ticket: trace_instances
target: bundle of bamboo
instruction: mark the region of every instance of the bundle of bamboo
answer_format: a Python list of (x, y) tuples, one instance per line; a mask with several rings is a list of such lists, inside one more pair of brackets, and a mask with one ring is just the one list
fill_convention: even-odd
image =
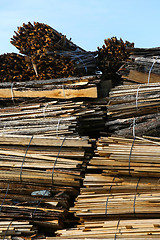
[(35, 74), (35, 73), (32, 67), (31, 68), (25, 60), (25, 57), (22, 55), (14, 53), (6, 53), (8, 54), (4, 54), (0, 55), (0, 82), (9, 82), (20, 81), (24, 80), (27, 81), (31, 78), (29, 77)]
[(95, 55), (96, 57), (96, 52), (88, 52), (79, 47), (69, 40), (66, 37), (49, 26), (48, 25), (36, 22), (35, 21), (33, 25), (29, 22), (28, 24), (23, 24), (23, 26), (18, 28), (18, 33), (17, 31), (10, 42), (21, 52), (19, 53), (25, 54), (25, 56), (12, 53), (10, 54), (4, 54), (0, 56), (0, 70), (1, 76), (0, 81), (3, 82), (7, 80), (12, 81), (21, 81), (34, 80), (36, 79), (41, 80), (64, 77), (77, 76), (82, 76), (85, 74), (90, 75), (95, 74), (97, 69)]
[[(135, 127), (135, 131), (136, 135), (141, 136), (144, 134), (146, 135), (157, 136), (159, 135), (159, 95), (160, 83), (155, 83), (157, 84), (151, 83), (153, 84), (133, 85), (124, 85), (118, 86), (114, 88), (110, 91), (108, 102), (108, 121), (106, 124), (109, 133), (114, 134), (125, 136), (132, 136), (133, 127)], [(133, 124), (133, 120), (135, 120), (135, 125)]]

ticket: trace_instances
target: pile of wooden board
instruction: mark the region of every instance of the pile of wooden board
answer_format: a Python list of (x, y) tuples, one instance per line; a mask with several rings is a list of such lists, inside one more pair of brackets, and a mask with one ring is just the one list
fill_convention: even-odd
[[(28, 235), (32, 235), (34, 228), (36, 237), (38, 237), (42, 229), (47, 234), (53, 235), (55, 230), (71, 226), (76, 221), (72, 213), (68, 212), (70, 206), (72, 206), (75, 198), (78, 194), (81, 186), (87, 164), (93, 153), (93, 148), (95, 144), (95, 136), (99, 136), (100, 132), (104, 129), (106, 114), (106, 100), (97, 98), (97, 85), (101, 80), (96, 76), (86, 76), (79, 78), (52, 79), (48, 80), (10, 83), (6, 82), (0, 84), (0, 98), (1, 102), (0, 117), (0, 198), (1, 205), (0, 221), (28, 221), (32, 227)], [(67, 89), (81, 91), (84, 93), (80, 96), (67, 93)], [(51, 94), (55, 89), (63, 92), (63, 99), (59, 96), (55, 97)], [(94, 94), (89, 94), (84, 90), (94, 88)], [(19, 235), (26, 238), (26, 234), (23, 230)], [(4, 235), (9, 236), (8, 228), (4, 231)], [(18, 91), (23, 95), (20, 96), (15, 95)], [(50, 90), (51, 95), (45, 94)], [(34, 96), (27, 95), (29, 93), (33, 94)]]
[(30, 22), (27, 24), (23, 24), (23, 26), (18, 28), (18, 30), (12, 38), (11, 43), (19, 50), (21, 54), (9, 53), (0, 55), (0, 82), (4, 82), (8, 81), (13, 82), (22, 82), (30, 80), (44, 80), (63, 77), (79, 76), (88, 75), (92, 75), (96, 73), (97, 69), (96, 56), (96, 52), (90, 52), (86, 51), (79, 47), (69, 40), (65, 36), (58, 32), (54, 29), (47, 25), (42, 23), (35, 22), (32, 25)]
[(160, 48), (156, 48), (144, 49), (135, 48), (131, 50), (130, 55), (130, 61), (125, 62), (120, 68), (118, 72), (119, 72), (123, 79), (124, 84), (126, 84), (126, 82), (133, 83), (145, 84), (146, 83), (156, 83), (160, 81)]
[(121, 85), (111, 89), (109, 94), (107, 110), (108, 120), (106, 123), (107, 131), (111, 134), (115, 134), (123, 136), (133, 136), (133, 127), (137, 136), (148, 135), (155, 136), (159, 136), (159, 118), (160, 120), (159, 112), (160, 100), (159, 96), (160, 84), (158, 83), (149, 83), (151, 84), (131, 85)]
[(24, 103), (17, 105), (5, 107), (0, 109), (0, 135), (4, 134), (23, 135), (34, 135), (57, 136), (75, 136), (89, 136), (94, 137), (99, 136), (99, 133), (104, 130), (106, 118), (106, 101), (102, 99), (103, 100), (87, 100), (85, 101), (81, 99), (81, 101), (77, 99), (78, 100), (56, 100), (47, 102), (43, 100), (37, 101), (33, 103)]
[(19, 82), (9, 83), (11, 82), (0, 83), (0, 100), (9, 100), (9, 99), (13, 101), (18, 100), (18, 101), (28, 99), (46, 98), (47, 99), (62, 99), (85, 98), (97, 98), (98, 96), (97, 89), (97, 85), (100, 83), (100, 79), (96, 76), (85, 76), (83, 77), (65, 78), (49, 80), (42, 80), (23, 82), (17, 83)]
[(159, 173), (158, 162), (160, 147), (158, 139), (129, 139), (117, 137), (112, 137), (104, 138), (101, 137), (97, 142), (97, 148), (95, 151), (95, 155), (88, 164), (87, 171), (80, 193), (77, 198), (74, 207), (70, 208), (70, 212), (74, 213), (79, 220), (79, 224), (75, 228), (62, 230), (57, 231), (58, 239), (144, 239), (158, 239), (160, 236), (159, 216), (160, 212), (160, 204), (159, 200), (160, 194)]
[(37, 229), (31, 224), (27, 221), (0, 221), (0, 239), (14, 239), (15, 235), (16, 236), (24, 235), (29, 236), (33, 235), (32, 236), (36, 235), (37, 231)]
[(79, 188), (81, 185), (84, 172), (87, 163), (92, 154), (92, 145), (88, 139), (66, 137), (62, 138), (48, 136), (8, 135), (1, 135), (0, 146), (0, 200), (1, 204), (0, 209), (0, 221), (21, 221), (23, 220), (28, 221), (33, 225), (41, 228), (46, 232), (53, 232), (58, 229), (68, 226), (75, 219), (69, 215), (68, 210), (78, 193)]
[(150, 138), (147, 139), (143, 138), (127, 138), (116, 136), (105, 138), (100, 138), (97, 144), (97, 156), (93, 157), (89, 164), (88, 168), (104, 169), (108, 173), (112, 175), (118, 174), (127, 175), (139, 176), (139, 177), (143, 176), (160, 177), (160, 148), (160, 139), (158, 138), (154, 139)]
[[(160, 219), (147, 219), (139, 220), (141, 219), (133, 220), (117, 220), (109, 221), (103, 220), (99, 221), (92, 219), (88, 220), (90, 221), (84, 223), (84, 224), (78, 226), (77, 228), (67, 229), (62, 230), (58, 231), (58, 235), (59, 236), (54, 239), (82, 239), (97, 240), (106, 239), (110, 240), (121, 239), (133, 239), (146, 240), (159, 239), (160, 235), (160, 227), (159, 223)], [(50, 240), (54, 238), (44, 238), (45, 239)]]

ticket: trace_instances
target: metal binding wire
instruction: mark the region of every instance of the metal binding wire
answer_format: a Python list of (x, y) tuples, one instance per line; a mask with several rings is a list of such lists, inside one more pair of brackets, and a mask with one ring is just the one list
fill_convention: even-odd
[(2, 207), (3, 205), (5, 200), (8, 193), (9, 187), (9, 182), (7, 188), (4, 198), (0, 207), (0, 211), (1, 213)]
[(34, 135), (32, 135), (32, 136), (29, 143), (24, 156), (21, 167), (20, 172), (20, 180), (22, 183), (22, 171), (24, 162), (28, 151), (31, 143)]
[[(60, 153), (63, 145), (66, 138), (65, 136), (64, 138), (61, 145), (58, 153), (55, 161), (54, 164), (52, 171), (52, 185), (53, 183), (53, 176), (56, 164)], [(33, 218), (38, 208), (45, 196), (48, 190), (45, 190), (42, 197), (39, 201), (33, 213), (32, 214), (32, 218)]]

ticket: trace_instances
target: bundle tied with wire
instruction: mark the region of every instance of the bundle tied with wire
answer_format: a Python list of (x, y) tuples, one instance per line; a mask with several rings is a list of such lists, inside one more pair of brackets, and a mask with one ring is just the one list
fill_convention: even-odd
[(100, 49), (98, 46), (98, 59), (97, 57), (98, 65), (101, 72), (105, 75), (116, 73), (123, 63), (123, 61), (127, 60), (129, 56), (129, 49), (135, 48), (134, 47), (134, 43), (130, 43), (129, 41), (124, 42), (120, 37), (120, 39), (119, 41), (116, 37), (112, 37), (104, 40), (104, 44)]
[(11, 44), (13, 44), (20, 52), (21, 53), (30, 56), (41, 53), (45, 53), (48, 51), (62, 50), (66, 51), (74, 51), (76, 50), (81, 51), (85, 51), (74, 44), (74, 43), (67, 39), (65, 35), (63, 35), (48, 25), (43, 23), (36, 22), (32, 23), (28, 22), (28, 24), (23, 23), (22, 27), (18, 27), (18, 31), (16, 32), (15, 30), (15, 34), (11, 39)]
[[(47, 79), (64, 77), (77, 76), (90, 75), (95, 74), (96, 69), (96, 65), (95, 54), (97, 53), (88, 52), (79, 47), (69, 40), (63, 35), (57, 31), (46, 24), (42, 23), (34, 22), (34, 24), (29, 23), (22, 26), (23, 27), (18, 27), (18, 32), (15, 31), (15, 35), (11, 38), (11, 43), (18, 49), (20, 53), (27, 55), (27, 60), (24, 65), (19, 62), (15, 63), (17, 69), (19, 64), (27, 74), (23, 74), (19, 72), (19, 76), (15, 80), (21, 81), (23, 78), (23, 81), (30, 80), (38, 79), (43, 80)], [(4, 68), (1, 70), (5, 72), (5, 76), (9, 74), (9, 79), (14, 79), (15, 70), (10, 73), (10, 71), (4, 71)], [(5, 63), (1, 65), (5, 65)], [(21, 54), (20, 57), (22, 58)]]

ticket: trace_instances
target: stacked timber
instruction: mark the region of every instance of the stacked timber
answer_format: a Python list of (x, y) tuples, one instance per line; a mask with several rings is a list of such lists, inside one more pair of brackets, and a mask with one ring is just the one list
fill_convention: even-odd
[(160, 81), (160, 54), (160, 48), (142, 49), (138, 49), (136, 48), (131, 50), (130, 55), (130, 61), (128, 61), (120, 68), (118, 72), (119, 72), (123, 79), (125, 85), (126, 81), (132, 83), (140, 83), (138, 84), (147, 83), (156, 83)]
[(31, 135), (60, 136), (71, 136), (69, 137), (78, 136), (99, 136), (99, 133), (103, 130), (105, 126), (106, 112), (106, 100), (89, 100), (84, 101), (73, 100), (75, 101), (67, 100), (69, 101), (58, 100), (47, 102), (42, 100), (37, 102), (31, 103), (24, 103), (17, 105), (12, 106), (4, 107), (0, 109), (0, 135), (4, 134), (21, 135), (26, 135), (33, 136)]
[(128, 175), (142, 177), (140, 176), (151, 177), (160, 177), (160, 172), (159, 170), (160, 164), (159, 160), (160, 150), (159, 138), (154, 138), (150, 137), (142, 138), (137, 137), (133, 138), (127, 138), (116, 136), (104, 138), (102, 136), (97, 143), (97, 156), (93, 157), (90, 162), (88, 168), (103, 169), (107, 173), (111, 175), (119, 174), (122, 175)]
[(95, 53), (87, 52), (73, 52), (67, 51), (63, 52), (56, 51), (44, 54), (37, 54), (30, 57), (19, 54), (13, 53), (9, 53), (0, 55), (0, 71), (1, 75), (0, 78), (0, 82), (8, 82), (6, 81), (15, 82), (22, 82), (32, 80), (45, 80), (49, 79), (67, 77), (76, 76), (91, 75), (95, 74), (96, 70), (96, 66)]
[[(141, 219), (131, 220), (119, 220), (107, 221), (103, 220), (99, 221), (99, 222), (93, 219), (90, 219), (90, 220), (86, 222), (82, 225), (79, 225), (77, 228), (67, 229), (57, 231), (58, 235), (59, 236), (54, 239), (82, 239), (97, 240), (106, 239), (110, 240), (117, 239), (133, 239), (146, 240), (159, 239), (160, 235), (160, 231), (159, 224), (160, 219), (147, 219), (139, 220)], [(47, 237), (49, 238), (43, 238), (41, 239), (51, 240), (52, 238)]]
[(0, 82), (4, 82), (8, 81), (13, 82), (22, 82), (30, 80), (44, 80), (56, 78), (69, 77), (74, 76), (93, 75), (97, 71), (96, 60), (96, 52), (88, 52), (79, 47), (70, 40), (68, 40), (65, 36), (58, 32), (56, 30), (45, 24), (36, 22), (33, 24), (29, 22), (28, 24), (23, 24), (23, 26), (18, 28), (18, 30), (15, 34), (11, 40), (11, 43), (18, 49), (21, 54), (9, 53), (0, 55)]
[(11, 38), (11, 42), (20, 52), (21, 53), (30, 56), (34, 55), (38, 53), (44, 53), (47, 51), (61, 50), (78, 51), (83, 51), (84, 53), (84, 50), (76, 45), (70, 40), (67, 39), (65, 35), (63, 35), (48, 25), (43, 23), (35, 22), (34, 23), (28, 22), (28, 24), (24, 23), (22, 27), (18, 27), (18, 31), (14, 31), (15, 35)]
[(159, 121), (160, 117), (159, 112), (159, 105), (160, 101), (159, 97), (160, 83), (149, 83), (151, 84), (133, 85), (123, 85), (117, 86), (111, 90), (109, 94), (107, 116), (108, 114), (108, 120), (106, 123), (107, 130), (109, 134), (115, 134), (123, 136), (132, 136), (134, 131), (137, 136), (147, 135), (154, 136), (159, 136), (160, 131), (159, 130)]
[(97, 98), (98, 96), (97, 90), (97, 86), (100, 82), (100, 78), (99, 77), (94, 75), (95, 76), (91, 76), (64, 78), (56, 79), (31, 81), (23, 82), (8, 82), (0, 83), (0, 99), (1, 101), (5, 100), (18, 101), (28, 99), (46, 98), (47, 99), (62, 99), (85, 98)]
[(14, 239), (14, 237), (24, 236), (28, 237), (36, 235), (37, 231), (35, 227), (34, 229), (32, 224), (31, 224), (27, 221), (0, 221), (0, 239)]
[(1, 135), (0, 148), (0, 177), (0, 200), (1, 204), (0, 209), (0, 221), (7, 221), (11, 222), (16, 221), (29, 221), (30, 224), (39, 228), (45, 232), (53, 234), (55, 230), (64, 228), (65, 226), (69, 226), (74, 220), (73, 216), (68, 211), (78, 193), (87, 163), (92, 154), (92, 142), (85, 138), (72, 137), (68, 138), (66, 137), (62, 138), (50, 136), (43, 136), (39, 135), (35, 136), (21, 135), (5, 135)]
[(134, 48), (134, 43), (131, 43), (127, 41), (125, 43), (120, 37), (119, 41), (116, 37), (112, 37), (104, 40), (104, 45), (100, 48), (98, 48), (98, 57), (97, 59), (99, 68), (106, 77), (111, 74), (115, 74), (121, 66), (124, 61), (128, 59), (129, 55), (130, 55), (129, 50)]
[(90, 161), (88, 165), (87, 170), (82, 187), (74, 205), (70, 210), (79, 220), (79, 224), (75, 227), (71, 229), (57, 230), (57, 239), (144, 239), (157, 239), (160, 237), (159, 226), (160, 202), (159, 203), (160, 191), (158, 162), (160, 148), (159, 150), (159, 139), (134, 139), (128, 139), (117, 137), (112, 137), (104, 138), (101, 137), (97, 142), (97, 148), (95, 151), (95, 155)]
[[(74, 199), (78, 195), (82, 182), (87, 164), (93, 153), (93, 147), (96, 141), (88, 138), (95, 138), (104, 129), (106, 114), (106, 100), (97, 98), (97, 86), (100, 82), (100, 78), (96, 76), (86, 76), (78, 78), (77, 77), (21, 82), (14, 83), (4, 82), (0, 84), (1, 93), (0, 98), (2, 106), (0, 110), (0, 181), (1, 190), (0, 193), (0, 198), (2, 205), (0, 219), (8, 221), (29, 221), (30, 224), (48, 234), (53, 235), (56, 230), (71, 226), (77, 219), (74, 218), (72, 213), (68, 212), (70, 206), (73, 206)], [(34, 234), (39, 238), (39, 231)], [(25, 236), (25, 234), (20, 235)]]

